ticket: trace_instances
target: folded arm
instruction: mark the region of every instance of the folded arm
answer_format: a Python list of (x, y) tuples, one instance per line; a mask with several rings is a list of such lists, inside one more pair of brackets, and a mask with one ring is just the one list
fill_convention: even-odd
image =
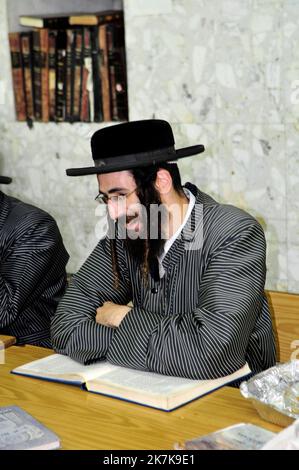
[(258, 224), (254, 223), (236, 237), (225, 242), (215, 251), (205, 272), (201, 283), (197, 308), (191, 312), (182, 312), (169, 316), (152, 313), (138, 307), (133, 308), (124, 318), (115, 332), (107, 355), (108, 359), (115, 364), (153, 371), (164, 374), (200, 379), (208, 379), (229, 374), (244, 365), (249, 337), (254, 327), (260, 311), (265, 279), (265, 243), (263, 231)]
[(114, 289), (109, 244), (106, 240), (101, 240), (77, 274), (73, 276), (72, 282), (65, 295), (59, 304), (51, 326), (51, 332), (53, 348), (59, 353), (67, 355), (78, 361), (86, 364), (91, 363), (106, 357), (107, 351), (114, 334), (114, 329), (98, 323), (96, 319), (96, 310), (107, 301), (117, 304), (127, 304), (131, 299), (131, 292), (130, 285), (123, 275), (120, 276), (119, 289)]

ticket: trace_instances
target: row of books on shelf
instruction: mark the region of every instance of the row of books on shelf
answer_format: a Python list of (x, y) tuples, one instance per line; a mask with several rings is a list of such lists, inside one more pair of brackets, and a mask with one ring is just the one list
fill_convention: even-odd
[(20, 17), (20, 23), (24, 25), (22, 18), (27, 18), (27, 27), (31, 25), (36, 29), (26, 32), (9, 32), (9, 41), (11, 54), (13, 82), (17, 120), (30, 122), (35, 121), (75, 122), (79, 121), (88, 122), (117, 121), (128, 120), (127, 87), (125, 47), (123, 15), (119, 10), (108, 14), (94, 15), (95, 21), (90, 23), (85, 17), (76, 20), (78, 24), (70, 24), (69, 17), (36, 18), (32, 17)]

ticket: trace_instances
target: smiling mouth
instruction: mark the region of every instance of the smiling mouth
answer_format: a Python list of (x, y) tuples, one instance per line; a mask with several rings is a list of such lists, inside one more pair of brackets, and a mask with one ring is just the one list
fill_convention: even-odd
[(126, 225), (128, 225), (133, 221), (138, 222), (139, 218), (137, 213), (133, 214), (135, 215), (128, 216), (130, 215), (126, 216)]
[(126, 217), (126, 227), (128, 230), (135, 231), (137, 232), (139, 229), (139, 225), (140, 219), (138, 214), (134, 214), (134, 215)]
[(137, 231), (139, 227), (139, 223), (138, 219), (134, 219), (132, 220), (128, 223), (126, 225), (127, 229), (132, 230), (133, 230)]

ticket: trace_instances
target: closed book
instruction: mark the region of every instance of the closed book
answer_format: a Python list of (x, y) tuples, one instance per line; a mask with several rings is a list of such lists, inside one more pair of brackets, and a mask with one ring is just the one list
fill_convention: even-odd
[(11, 373), (47, 380), (77, 385), (90, 392), (101, 394), (155, 408), (165, 411), (170, 411), (233, 381), (243, 378), (251, 372), (247, 364), (235, 372), (229, 375), (210, 380), (194, 380), (178, 377), (167, 376), (151, 372), (136, 370), (113, 365), (106, 361), (102, 361), (95, 364), (85, 366), (65, 356), (58, 354), (53, 354), (45, 358), (37, 360), (14, 369)]
[(83, 28), (77, 28), (74, 33), (74, 65), (72, 79), (72, 91), (71, 114), (71, 122), (80, 121), (81, 111), (82, 82), (83, 68), (83, 32)]
[(0, 407), (0, 450), (49, 450), (58, 449), (60, 446), (60, 441), (57, 435), (37, 420), (24, 410), (17, 406)]
[(84, 65), (87, 72), (87, 79), (86, 88), (88, 92), (89, 104), (89, 121), (94, 123), (94, 93), (93, 70), (93, 61), (92, 57), (91, 36), (92, 32), (91, 32), (90, 28), (85, 28), (85, 44), (84, 61)]
[(91, 48), (92, 64), (93, 84), (94, 104), (93, 108), (94, 112), (94, 121), (99, 122), (103, 121), (103, 112), (102, 93), (101, 78), (100, 69), (101, 59), (99, 46), (98, 33), (98, 27), (91, 27)]
[(66, 58), (67, 38), (65, 30), (59, 30), (57, 34), (56, 43), (56, 77), (55, 100), (55, 121), (60, 122), (65, 120), (65, 113), (66, 105), (65, 107), (66, 99), (65, 81), (66, 67)]
[(93, 98), (93, 90), (90, 89), (90, 80), (92, 83), (92, 64), (91, 53), (90, 32), (88, 28), (83, 28), (83, 55), (82, 78), (82, 86), (81, 103), (80, 120), (84, 122), (90, 122), (90, 101), (91, 95)]
[(26, 115), (27, 119), (32, 120), (34, 119), (34, 105), (33, 84), (34, 80), (33, 73), (33, 65), (32, 32), (25, 32), (20, 35), (21, 44), (21, 48), (23, 67), (23, 75), (25, 96), (26, 110)]
[(47, 15), (19, 15), (19, 24), (22, 26), (34, 28), (40, 28), (63, 29), (72, 26), (92, 26), (123, 19), (123, 10), (106, 10), (101, 12), (91, 13), (86, 12), (74, 13), (68, 13), (61, 15), (57, 14)]
[(34, 71), (34, 101), (35, 117), (37, 121), (49, 122), (49, 80), (48, 57), (48, 29), (33, 30), (33, 49)]
[(19, 24), (22, 26), (34, 28), (38, 28), (63, 29), (69, 27), (69, 15), (58, 15), (52, 14), (54, 15), (23, 15), (19, 16)]
[(48, 57), (49, 77), (49, 121), (55, 121), (55, 106), (56, 84), (56, 44), (57, 30), (49, 30), (49, 53)]
[(111, 109), (111, 114), (112, 120), (122, 121), (123, 120), (128, 120), (127, 84), (125, 48), (124, 29), (122, 23), (107, 24), (107, 28), (108, 58), (110, 91)]
[(66, 35), (66, 45), (65, 68), (65, 81), (64, 85), (65, 91), (64, 89), (65, 101), (65, 120), (71, 122), (72, 120), (72, 112), (73, 94), (74, 90), (73, 89), (74, 74), (75, 52), (75, 31), (72, 29), (67, 29), (64, 34)]
[(100, 63), (101, 85), (102, 96), (103, 116), (103, 121), (111, 121), (111, 109), (110, 90), (109, 73), (108, 54), (107, 31), (107, 26), (108, 25), (104, 24), (99, 26), (99, 45), (101, 61)]
[(239, 423), (223, 429), (218, 430), (214, 432), (188, 440), (184, 442), (175, 444), (174, 448), (178, 450), (255, 450), (259, 450), (276, 435), (276, 434), (258, 426), (248, 423)]
[(123, 10), (106, 10), (101, 12), (93, 13), (79, 13), (73, 14), (69, 16), (69, 25), (96, 26), (101, 24), (108, 23), (118, 21), (123, 21)]
[(22, 67), (22, 59), (20, 39), (20, 33), (11, 32), (9, 35), (9, 41), (11, 57), (12, 69), (12, 75), (15, 104), (16, 114), (17, 120), (22, 121), (26, 121), (26, 113), (25, 92), (24, 79)]

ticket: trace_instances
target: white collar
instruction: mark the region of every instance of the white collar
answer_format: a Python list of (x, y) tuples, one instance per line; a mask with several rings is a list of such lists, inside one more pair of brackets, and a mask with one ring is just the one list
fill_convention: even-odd
[(191, 191), (186, 188), (183, 188), (185, 194), (189, 200), (188, 208), (182, 224), (181, 225), (173, 235), (166, 241), (164, 246), (164, 250), (160, 257), (158, 259), (159, 263), (159, 267), (160, 277), (163, 277), (164, 273), (164, 269), (162, 265), (162, 261), (171, 247), (182, 231), (188, 220), (194, 207), (196, 201), (195, 197), (192, 193)]

